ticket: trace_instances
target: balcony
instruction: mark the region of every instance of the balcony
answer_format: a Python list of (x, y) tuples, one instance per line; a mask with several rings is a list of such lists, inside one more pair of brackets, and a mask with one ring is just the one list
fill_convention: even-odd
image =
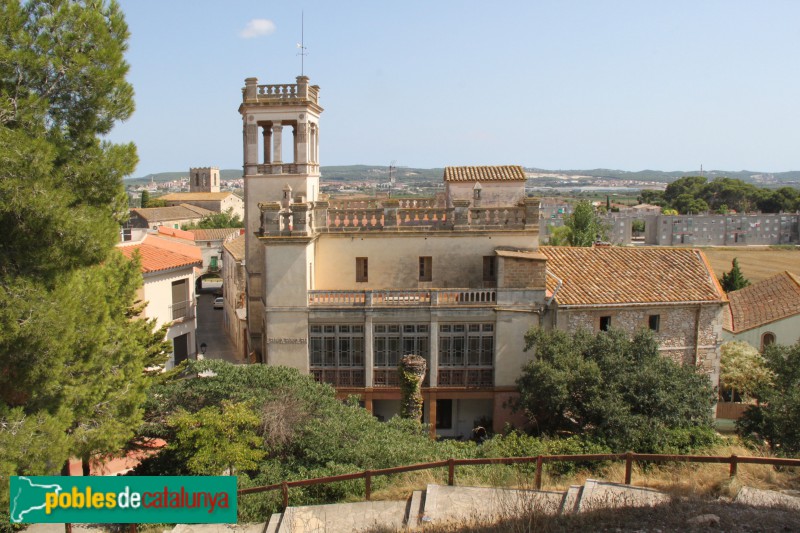
[(323, 383), (327, 383), (336, 387), (348, 388), (349, 387), (365, 387), (365, 372), (363, 367), (359, 368), (331, 368), (311, 367), (310, 371), (316, 381)]
[(454, 306), (494, 306), (497, 302), (497, 289), (444, 289), (414, 290), (334, 291), (308, 291), (308, 305), (314, 307), (406, 307), (410, 306), (419, 307)]
[(195, 317), (195, 302), (187, 300), (169, 305), (169, 311), (172, 321), (191, 319)]
[[(397, 367), (375, 367), (373, 373), (373, 387), (399, 387), (399, 372)], [(429, 386), (429, 378), (430, 370), (427, 369), (422, 385), (426, 387)]]
[(440, 367), (438, 371), (438, 387), (454, 387), (477, 388), (493, 387), (494, 381), (493, 368), (489, 367), (483, 368), (444, 368)]

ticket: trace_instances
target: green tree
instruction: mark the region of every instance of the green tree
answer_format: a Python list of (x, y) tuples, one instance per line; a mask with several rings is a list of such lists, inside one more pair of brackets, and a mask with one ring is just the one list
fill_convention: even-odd
[(638, 200), (640, 204), (648, 204), (662, 206), (665, 204), (664, 191), (657, 190), (643, 189), (640, 193)]
[[(0, 426), (1, 474), (56, 474), (70, 454), (88, 459), (120, 450), (140, 420), (147, 381), (143, 371), (161, 349), (161, 339), (148, 322), (131, 319), (135, 295), (142, 278), (137, 262), (126, 261), (114, 248), (121, 222), (127, 217), (127, 197), (120, 181), (135, 167), (136, 155), (133, 144), (117, 145), (102, 140), (116, 122), (128, 118), (133, 110), (132, 88), (124, 79), (128, 66), (123, 57), (128, 31), (117, 3), (54, 0), (37, 2), (2, 0), (0, 6), (0, 151), (0, 282), (0, 419), (9, 422)], [(0, 478), (0, 508), (7, 495), (8, 481)]]
[(766, 442), (774, 453), (786, 456), (796, 456), (800, 451), (800, 341), (791, 346), (772, 344), (765, 349), (764, 360), (772, 379), (762, 384), (754, 394), (760, 403), (749, 407), (737, 424), (739, 434), (758, 443)]
[(664, 191), (663, 197), (667, 204), (672, 206), (677, 198), (682, 195), (687, 195), (693, 198), (698, 198), (702, 197), (702, 191), (707, 182), (706, 178), (699, 176), (685, 176), (669, 184)]
[(721, 389), (735, 391), (746, 399), (754, 397), (758, 391), (771, 382), (772, 378), (772, 373), (766, 366), (765, 360), (754, 347), (744, 341), (730, 341), (721, 346), (721, 361), (720, 384)]
[(183, 230), (200, 229), (229, 228), (241, 228), (245, 225), (238, 215), (233, 213), (233, 209), (229, 208), (224, 212), (211, 214), (204, 217), (197, 223), (182, 226)]
[(564, 223), (565, 230), (561, 230), (557, 234), (555, 239), (551, 236), (550, 244), (555, 246), (560, 245), (564, 245), (586, 247), (592, 246), (596, 240), (603, 240), (607, 239), (608, 233), (608, 228), (602, 221), (594, 209), (590, 201), (586, 200), (580, 200), (575, 206), (572, 213), (565, 218)]
[(730, 271), (723, 274), (719, 281), (723, 289), (726, 293), (739, 290), (750, 285), (749, 280), (743, 276), (738, 263), (738, 259), (734, 258), (732, 262), (732, 267)]
[(549, 225), (549, 231), (548, 244), (551, 246), (569, 246), (569, 241), (570, 229), (566, 226), (561, 226)]
[(631, 339), (624, 332), (612, 330), (594, 335), (582, 330), (574, 334), (535, 328), (526, 333), (526, 350), (534, 350), (534, 359), (525, 368), (517, 383), (520, 393), (518, 407), (529, 416), (536, 430), (546, 435), (583, 435), (618, 452), (629, 450), (641, 452), (683, 452), (714, 441), (711, 414), (715, 395), (709, 379), (691, 367), (679, 365), (660, 355), (657, 343), (649, 331), (641, 330)]
[(149, 207), (150, 196), (148, 191), (144, 189), (141, 193), (141, 199), (140, 206), (141, 208), (145, 208)]
[(671, 205), (681, 214), (697, 214), (706, 212), (709, 210), (709, 206), (703, 198), (698, 198), (688, 194), (682, 194), (673, 201)]
[(641, 235), (645, 231), (646, 227), (645, 221), (640, 219), (636, 219), (631, 222), (631, 227), (633, 234), (637, 235)]

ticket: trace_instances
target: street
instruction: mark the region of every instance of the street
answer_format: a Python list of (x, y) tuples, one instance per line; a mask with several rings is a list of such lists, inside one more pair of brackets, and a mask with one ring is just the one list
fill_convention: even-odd
[(212, 293), (221, 287), (221, 282), (204, 282), (202, 290), (198, 293), (197, 306), (197, 327), (196, 336), (199, 354), (201, 344), (205, 343), (207, 347), (204, 357), (208, 359), (221, 359), (233, 363), (239, 363), (235, 356), (235, 347), (226, 334), (224, 328), (224, 309), (213, 309), (213, 303), (216, 296)]

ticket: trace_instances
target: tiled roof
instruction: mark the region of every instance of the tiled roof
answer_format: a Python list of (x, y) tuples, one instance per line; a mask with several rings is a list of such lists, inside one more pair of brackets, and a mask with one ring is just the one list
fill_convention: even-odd
[(143, 273), (149, 273), (173, 269), (183, 267), (197, 266), (202, 265), (202, 260), (198, 258), (193, 257), (162, 247), (153, 245), (146, 240), (143, 243), (134, 245), (119, 247), (120, 251), (128, 258), (132, 258), (137, 251), (140, 255), (141, 269)]
[(205, 241), (224, 240), (232, 234), (240, 232), (242, 228), (214, 228), (212, 229), (193, 229), (188, 231), (194, 234), (194, 241)]
[[(539, 249), (548, 258), (546, 270), (564, 282), (555, 295), (558, 305), (566, 306), (663, 303), (699, 302), (724, 302), (726, 298), (702, 251), (684, 248), (606, 247), (585, 248), (544, 246)], [(552, 276), (547, 276), (547, 288), (551, 293), (557, 289), (558, 283)]]
[(193, 201), (206, 201), (223, 200), (234, 193), (227, 191), (229, 192), (199, 192), (171, 193), (158, 198), (167, 201), (178, 201), (182, 202)]
[(511, 165), (507, 166), (477, 166), (455, 167), (446, 167), (444, 173), (444, 182), (505, 181), (524, 181), (527, 179), (522, 167), (517, 165)]
[(157, 230), (159, 235), (162, 235), (190, 241), (194, 242), (194, 235), (192, 232), (174, 228), (167, 226), (158, 226)]
[(223, 244), (224, 248), (230, 252), (233, 257), (236, 261), (242, 261), (245, 257), (245, 235), (241, 235)]
[(730, 301), (731, 319), (730, 329), (736, 333), (754, 328), (791, 316), (800, 314), (800, 277), (788, 272), (783, 272), (760, 282), (727, 294)]
[(208, 215), (214, 214), (214, 211), (186, 204), (182, 204), (177, 206), (160, 207), (152, 208), (132, 208), (130, 212), (138, 214), (142, 218), (151, 223), (154, 222), (201, 218)]

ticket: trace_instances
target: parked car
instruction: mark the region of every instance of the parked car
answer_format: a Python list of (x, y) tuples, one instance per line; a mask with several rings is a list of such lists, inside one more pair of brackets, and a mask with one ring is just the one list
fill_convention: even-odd
[(213, 308), (216, 309), (223, 309), (224, 303), (224, 299), (221, 297), (216, 297), (214, 301)]

